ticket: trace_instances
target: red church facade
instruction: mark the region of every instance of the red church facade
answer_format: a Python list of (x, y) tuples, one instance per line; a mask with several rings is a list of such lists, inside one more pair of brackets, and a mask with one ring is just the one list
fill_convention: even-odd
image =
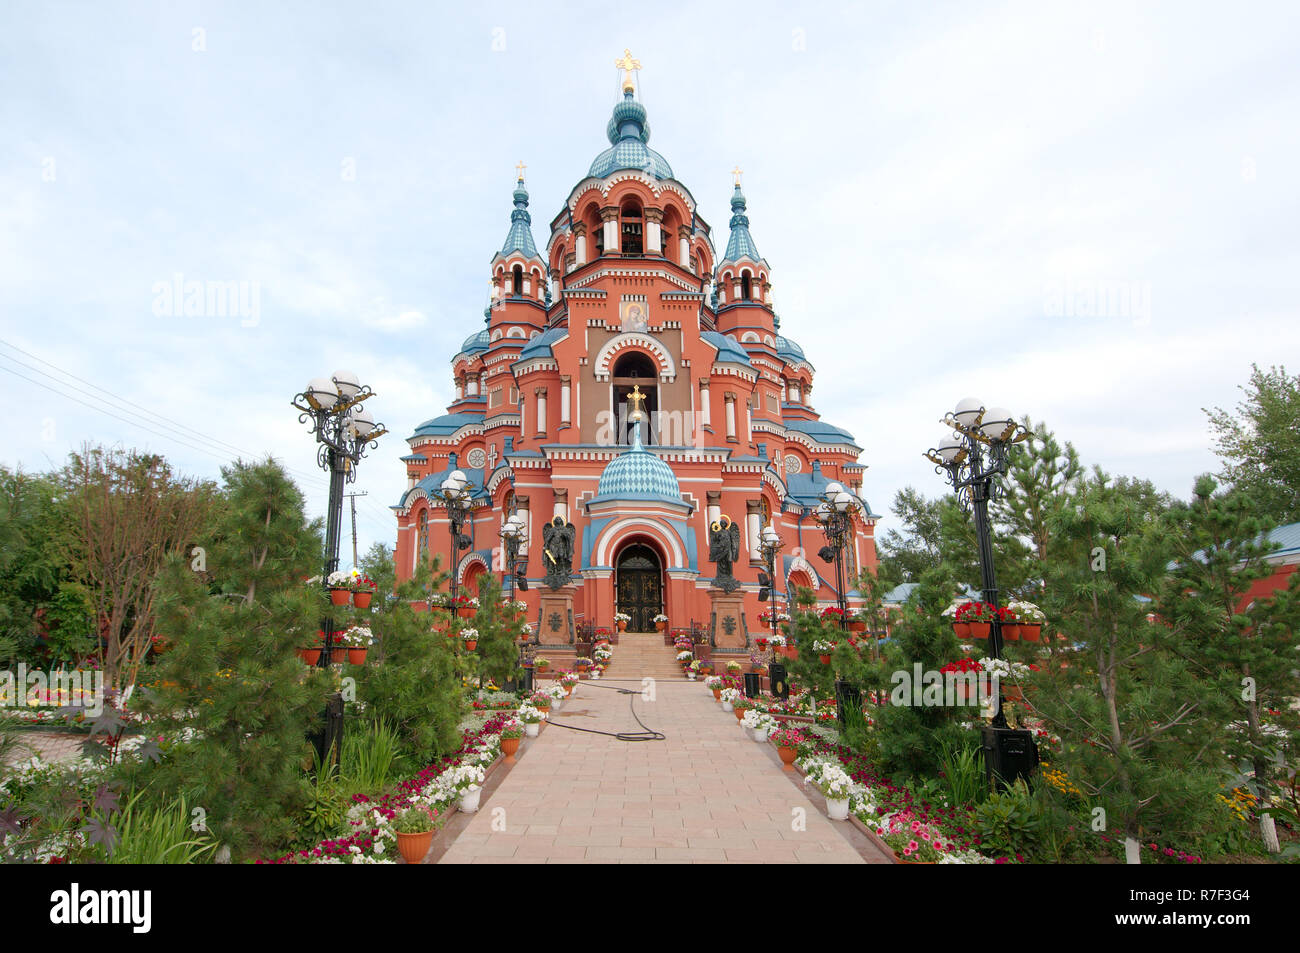
[[(834, 570), (815, 555), (825, 542), (813, 512), (828, 484), (839, 482), (852, 496), (852, 537), (845, 551), (849, 578), (876, 566), (875, 516), (862, 495), (861, 449), (847, 431), (825, 424), (811, 404), (815, 370), (799, 346), (783, 334), (771, 301), (771, 271), (755, 246), (737, 173), (726, 250), (718, 256), (711, 228), (663, 156), (648, 147), (649, 128), (630, 70), (606, 130), (611, 146), (599, 154), (550, 222), (549, 240), (540, 249), (534, 242), (522, 168), (516, 185), (509, 234), (490, 264), (492, 298), (483, 329), (470, 336), (450, 361), (456, 397), (445, 413), (422, 423), (407, 439), (407, 488), (396, 505), (398, 578), (410, 578), (416, 566), (435, 557), (473, 592), (479, 574), (502, 571), (500, 528), (512, 513), (523, 515), (529, 538), (520, 555), (527, 569), (530, 615), (537, 615), (543, 576), (542, 527), (558, 515), (576, 528), (573, 606), (578, 619), (609, 627), (617, 610), (629, 613), (637, 630), (662, 611), (673, 627), (708, 621), (715, 568), (708, 558), (709, 525), (726, 516), (740, 526), (742, 551), (733, 571), (744, 592), (747, 629), (759, 627), (759, 533), (770, 524), (785, 542), (775, 566), (779, 602), (795, 584), (813, 589), (823, 604), (837, 601)], [(451, 568), (450, 522), (438, 488), (457, 469), (468, 479), (473, 506), (463, 529), (471, 543)], [(645, 395), (649, 421), (629, 425), (627, 397), (635, 389)], [(633, 447), (632, 427), (639, 427), (642, 447)]]

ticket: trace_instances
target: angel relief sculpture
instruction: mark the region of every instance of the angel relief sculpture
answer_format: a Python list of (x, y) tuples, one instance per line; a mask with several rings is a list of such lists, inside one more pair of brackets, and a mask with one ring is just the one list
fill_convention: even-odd
[(710, 525), (709, 538), (709, 558), (715, 565), (714, 586), (729, 593), (740, 587), (740, 582), (733, 576), (733, 567), (740, 554), (741, 539), (739, 526), (726, 515), (722, 515)]
[(571, 581), (572, 562), (575, 549), (576, 527), (557, 514), (552, 520), (543, 526), (543, 551), (546, 574), (543, 581), (550, 589), (559, 589)]

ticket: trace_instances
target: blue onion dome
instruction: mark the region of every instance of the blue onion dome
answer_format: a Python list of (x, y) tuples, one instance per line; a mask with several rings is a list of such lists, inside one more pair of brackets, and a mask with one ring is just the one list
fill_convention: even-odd
[(490, 345), (490, 333), (486, 328), (469, 336), (462, 345), (461, 350), (462, 353), (474, 353), (487, 350)]
[(796, 343), (788, 338), (779, 335), (774, 338), (778, 356), (795, 361), (802, 361), (806, 360), (805, 354), (802, 348)]
[(603, 178), (620, 169), (638, 169), (659, 179), (674, 179), (672, 169), (662, 155), (647, 146), (650, 133), (645, 107), (635, 100), (632, 92), (626, 91), (623, 100), (615, 106), (607, 128), (607, 134), (611, 147), (598, 155), (590, 167), (589, 177)]
[(762, 260), (749, 229), (749, 220), (746, 214), (747, 202), (739, 184), (736, 183), (731, 201), (732, 215), (730, 221), (730, 235), (723, 261), (737, 261), (745, 256), (756, 262)]
[(623, 500), (653, 500), (680, 504), (682, 500), (678, 480), (668, 464), (644, 448), (640, 435), (640, 422), (645, 418), (638, 405), (628, 417), (629, 424), (634, 424), (632, 445), (606, 466), (600, 477), (597, 494), (593, 502), (610, 499)]

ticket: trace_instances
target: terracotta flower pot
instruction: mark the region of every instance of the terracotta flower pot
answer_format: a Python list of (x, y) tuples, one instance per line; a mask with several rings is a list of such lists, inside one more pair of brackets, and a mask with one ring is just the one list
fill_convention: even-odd
[(848, 626), (849, 630), (853, 632), (860, 633), (866, 631), (866, 623), (858, 621), (851, 621)]
[(460, 618), (473, 618), (476, 612), (475, 607), (459, 607), (457, 611)]
[(502, 752), (504, 753), (506, 763), (514, 763), (516, 754), (521, 742), (521, 738), (502, 738), (500, 742)]
[(820, 654), (819, 659), (820, 663), (824, 665), (829, 665), (831, 661), (831, 656), (827, 654)]
[(420, 864), (428, 852), (431, 844), (434, 831), (409, 834), (400, 833), (396, 834), (398, 849), (407, 864)]
[(657, 631), (665, 631), (667, 627), (667, 621), (660, 621), (655, 623)]
[(968, 637), (971, 635), (971, 624), (964, 622), (957, 622), (953, 624), (954, 634), (959, 638)]
[(622, 621), (616, 622), (616, 627), (619, 632), (624, 632), (627, 628), (627, 623)]
[(988, 638), (991, 630), (991, 623), (985, 622), (970, 622), (970, 635), (974, 638)]
[(783, 766), (783, 770), (793, 771), (793, 763), (797, 755), (797, 748), (786, 746), (778, 746), (778, 753), (781, 759)]
[(309, 666), (314, 666), (318, 663), (321, 651), (318, 647), (311, 649), (297, 649), (296, 651), (300, 659)]
[(353, 665), (360, 665), (364, 664), (368, 652), (368, 648), (355, 648), (349, 647), (347, 651), (348, 657), (348, 662)]
[(738, 721), (742, 720), (744, 715), (744, 710), (738, 709), (733, 709), (733, 713)]
[(374, 592), (366, 590), (354, 592), (352, 597), (354, 606), (360, 609), (366, 609), (370, 607)]
[(1021, 626), (1017, 623), (1003, 623), (1001, 629), (1004, 640), (1012, 641), (1019, 640), (1021, 633)]
[(1020, 635), (1023, 640), (1030, 642), (1039, 642), (1041, 638), (1042, 625), (1039, 623), (1030, 624), (1020, 623)]
[(713, 689), (712, 693), (716, 701), (720, 701), (721, 689)]
[(467, 650), (472, 652), (476, 650), (477, 644), (477, 640), (466, 640), (464, 644)]
[(332, 605), (339, 606), (347, 605), (351, 598), (352, 594), (350, 590), (345, 588), (331, 588), (330, 593)]

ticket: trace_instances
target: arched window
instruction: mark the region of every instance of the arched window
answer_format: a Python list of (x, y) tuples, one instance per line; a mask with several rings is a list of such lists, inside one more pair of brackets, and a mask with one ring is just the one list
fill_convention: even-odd
[(513, 270), (513, 277), (512, 294), (520, 296), (523, 292), (523, 270), (521, 266), (517, 264)]
[(643, 239), (643, 217), (641, 207), (634, 202), (629, 202), (623, 206), (620, 212), (621, 253), (625, 255), (642, 255), (644, 250)]
[(751, 276), (747, 273), (743, 273), (741, 279), (741, 295), (744, 300), (750, 300), (752, 296), (752, 289)]
[(654, 361), (645, 353), (637, 351), (627, 351), (615, 362), (611, 374), (611, 388), (612, 410), (616, 424), (615, 431), (615, 444), (624, 445), (630, 442), (631, 428), (626, 418), (632, 409), (628, 399), (634, 388), (638, 388), (645, 398), (641, 408), (647, 415), (640, 428), (643, 443), (648, 445), (658, 443), (657, 427), (658, 417), (658, 369)]

